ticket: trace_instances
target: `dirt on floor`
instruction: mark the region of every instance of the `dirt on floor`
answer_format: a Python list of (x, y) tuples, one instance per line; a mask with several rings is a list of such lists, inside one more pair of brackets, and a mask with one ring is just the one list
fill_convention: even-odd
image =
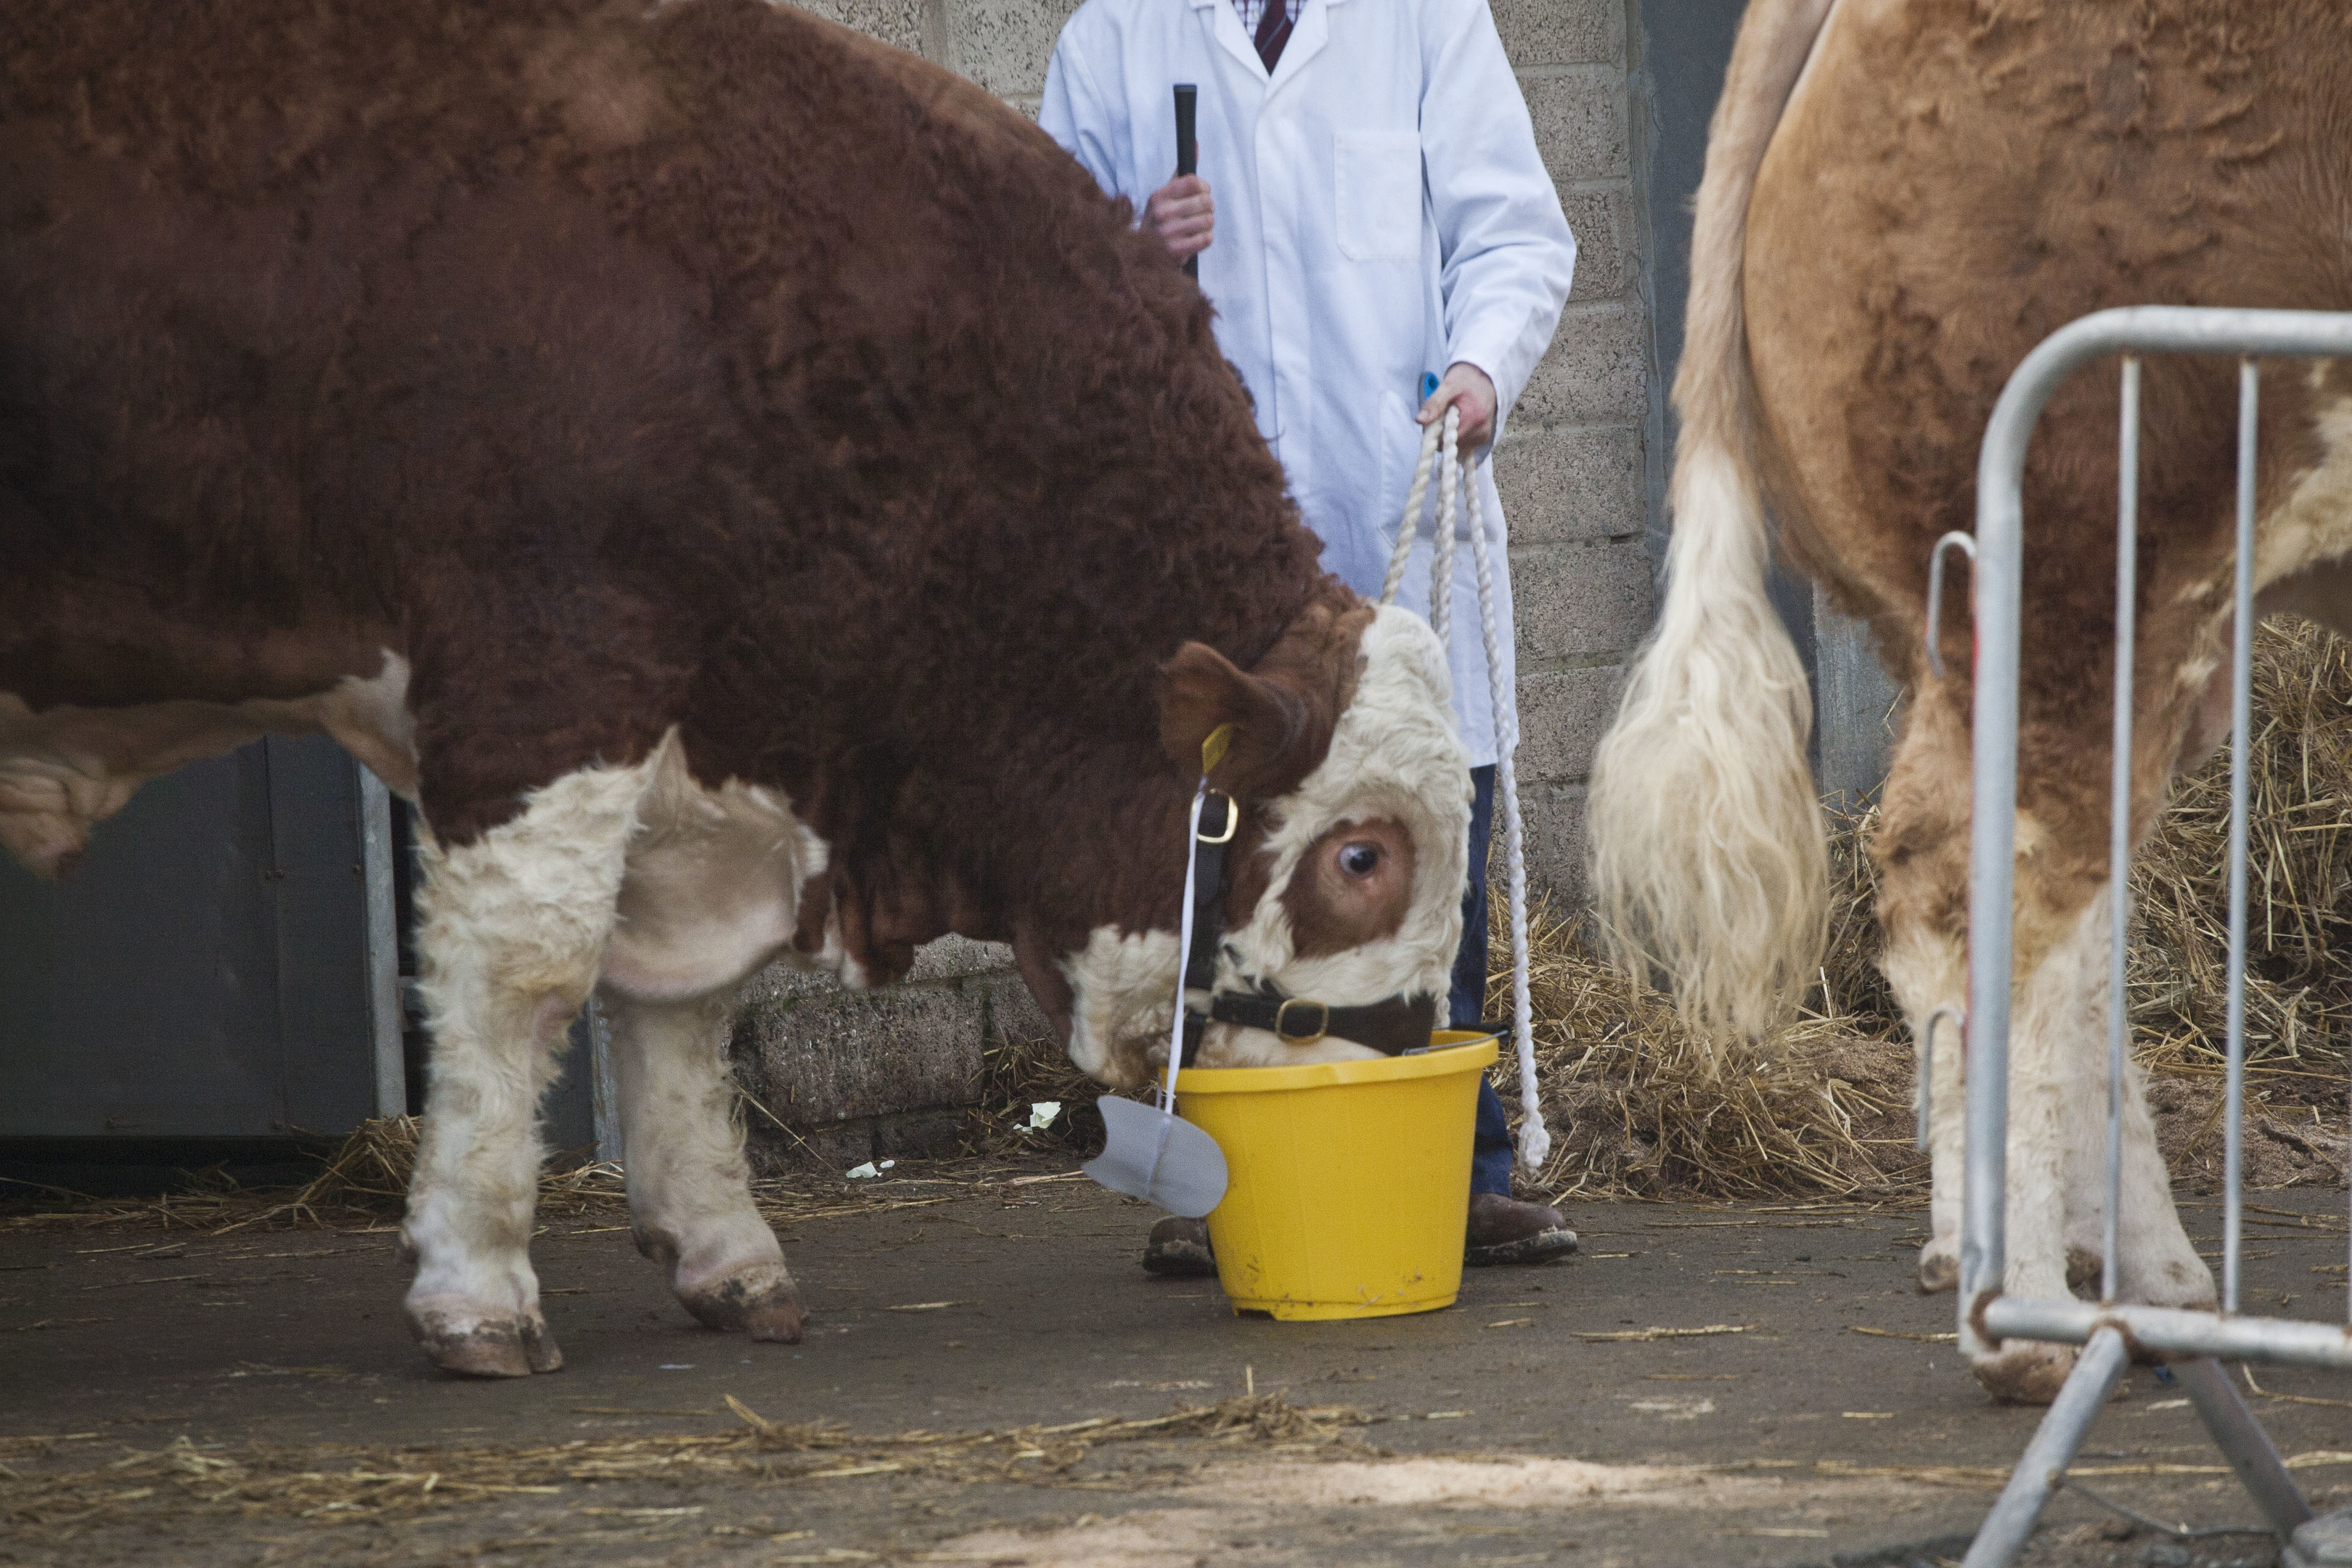
[[(1473, 1271), (1451, 1310), (1352, 1323), (1293, 1324), (1234, 1315), (1213, 1281), (1155, 1281), (1136, 1266), (1151, 1212), (1059, 1169), (963, 1162), (769, 1199), (814, 1316), (803, 1345), (757, 1345), (696, 1328), (631, 1247), (617, 1206), (557, 1204), (533, 1250), (567, 1370), (519, 1382), (462, 1383), (433, 1371), (406, 1340), (390, 1221), (289, 1226), (287, 1215), (218, 1235), (233, 1207), (103, 1213), (72, 1205), (0, 1221), (0, 1563), (50, 1565), (439, 1563), (1175, 1564), (1908, 1564), (1955, 1561), (2040, 1414), (1990, 1405), (1950, 1344), (1952, 1300), (1912, 1291), (1921, 1211), (1852, 1205), (1571, 1206), (1585, 1251), (1558, 1268)], [(2256, 1517), (2179, 1394), (2139, 1369), (2095, 1428), (2029, 1563), (2270, 1563), (2274, 1547), (2260, 1533), (2176, 1540), (2103, 1508), (2091, 1492), (2163, 1521), (2252, 1528)], [(2286, 1316), (2342, 1316), (2346, 1240), (2340, 1196), (2303, 1190), (2250, 1200), (2247, 1300)], [(2342, 1376), (2275, 1369), (2252, 1402), (2319, 1505), (2352, 1505), (2352, 1388)], [(2210, 1239), (2219, 1209), (2188, 1198), (2192, 1232)]]

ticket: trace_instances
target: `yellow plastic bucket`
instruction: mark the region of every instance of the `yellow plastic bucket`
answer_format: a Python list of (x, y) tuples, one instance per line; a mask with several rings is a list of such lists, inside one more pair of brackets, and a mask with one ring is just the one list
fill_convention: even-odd
[(1490, 1034), (1440, 1030), (1424, 1055), (1284, 1068), (1185, 1070), (1177, 1081), (1179, 1112), (1214, 1136), (1228, 1162), (1231, 1186), (1207, 1221), (1222, 1284), (1236, 1310), (1263, 1310), (1282, 1321), (1371, 1318), (1440, 1309), (1456, 1300), (1461, 1279), (1478, 1082), (1499, 1052)]

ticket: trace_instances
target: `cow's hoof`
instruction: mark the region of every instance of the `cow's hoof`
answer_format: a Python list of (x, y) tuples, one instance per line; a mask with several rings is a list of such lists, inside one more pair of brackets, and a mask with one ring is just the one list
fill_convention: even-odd
[(520, 1377), (562, 1370), (563, 1358), (542, 1318), (533, 1317), (478, 1320), (458, 1326), (443, 1320), (421, 1319), (415, 1324), (417, 1338), (434, 1363), (444, 1371), (468, 1377)]
[(2184, 1258), (2168, 1259), (2149, 1267), (2144, 1263), (2135, 1269), (2127, 1263), (2120, 1293), (2125, 1300), (2186, 1310), (2213, 1310), (2217, 1302), (2215, 1282), (2210, 1269), (2193, 1254)]
[(680, 1294), (681, 1304), (704, 1326), (719, 1331), (745, 1331), (753, 1340), (786, 1343), (801, 1342), (804, 1314), (789, 1271), (780, 1263), (753, 1264)]
[(2055, 1398), (2074, 1368), (2076, 1353), (2074, 1347), (2011, 1340), (1998, 1354), (1973, 1362), (1972, 1370), (1979, 1383), (1996, 1401), (2005, 1404), (2046, 1405)]
[(755, 1341), (791, 1344), (802, 1342), (804, 1317), (797, 1298), (759, 1308), (748, 1315), (745, 1325), (751, 1338)]
[(2088, 1247), (2070, 1245), (2066, 1250), (2065, 1281), (2069, 1290), (2076, 1290), (2100, 1281), (2104, 1269), (2104, 1261), (2100, 1253)]
[(1931, 1246), (1923, 1249), (1917, 1268), (1916, 1289), (1921, 1295), (1934, 1294), (1955, 1289), (1958, 1284), (1958, 1266), (1957, 1254)]

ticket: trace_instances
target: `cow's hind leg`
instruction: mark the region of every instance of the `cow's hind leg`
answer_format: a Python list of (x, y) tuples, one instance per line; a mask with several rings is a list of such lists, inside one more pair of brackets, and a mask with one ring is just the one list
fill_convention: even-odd
[(750, 1199), (742, 1137), (725, 1053), (734, 999), (731, 989), (710, 997), (681, 1003), (648, 1003), (606, 992), (600, 1000), (611, 1018), (633, 1233), (640, 1252), (670, 1268), (673, 1287), (686, 1310), (709, 1328), (748, 1331), (754, 1340), (798, 1342), (803, 1312), (775, 1236)]
[[(2121, 1160), (2118, 1176), (2116, 1298), (2123, 1301), (2178, 1308), (2210, 1308), (2216, 1300), (2212, 1277), (2181, 1225), (2146, 1101), (2145, 1075), (2138, 1063), (2126, 1057), (2120, 1100)], [(2106, 961), (2112, 917), (2107, 890), (2102, 889), (2084, 921), (2092, 961), (2101, 966), (2094, 986), (2088, 1027), (2073, 1056), (2076, 1077), (2072, 1163), (2068, 1181), (2070, 1282), (2097, 1290), (2105, 1240), (2108, 1035), (2112, 1001)]]
[[(2049, 907), (2036, 896), (2049, 891), (2021, 865), (2020, 935), (2037, 924), (2057, 931), (2018, 993), (2012, 1008), (2006, 1292), (2021, 1298), (2064, 1299), (2071, 1279), (2094, 1282), (2104, 1224), (2111, 909), (2105, 888), (2093, 885), (2063, 924), (2030, 913)], [(2128, 1063), (2124, 1084), (2118, 1250), (2120, 1300), (2168, 1306), (2201, 1306), (2212, 1301), (2211, 1278), (2180, 1226), (2145, 1102), (2142, 1075)], [(2036, 1404), (2053, 1396), (2074, 1356), (2065, 1347), (2011, 1341), (1975, 1365), (1979, 1381), (1999, 1397)]]
[[(1969, 741), (1961, 696), (1937, 682), (1924, 687), (1915, 702), (1885, 791), (1882, 822), (1872, 849), (1880, 871), (1879, 913), (1885, 932), (1885, 968), (1917, 1042), (1938, 1010), (1965, 1005)], [(2084, 1035), (2082, 1015), (2094, 1000), (2078, 933), (2052, 945), (2039, 922), (2021, 921), (2019, 934), (2029, 977), (2012, 1004), (2005, 1288), (2012, 1293), (2048, 1298), (2066, 1295), (2066, 1176), (2071, 1102), (2077, 1098), (2072, 1051)], [(1931, 1113), (1931, 1236), (1918, 1266), (1922, 1289), (1946, 1289), (1957, 1283), (1964, 1166), (1965, 1084), (1961, 1032), (1948, 1020), (1936, 1033)], [(1979, 1381), (2000, 1398), (2039, 1403), (2054, 1396), (2073, 1363), (2072, 1348), (2018, 1342), (2004, 1345), (1975, 1366)], [(2021, 887), (2031, 905), (2044, 893), (2021, 866)]]
[(1963, 1032), (1957, 1020), (1965, 1015), (1967, 978), (1964, 943), (1969, 752), (1966, 715), (1940, 685), (1926, 685), (1915, 700), (1890, 766), (1873, 854), (1880, 873), (1879, 917), (1885, 938), (1880, 963), (1907, 1020), (1923, 1067), (1918, 1092), (1928, 1096), (1931, 1174), (1930, 1235), (1917, 1263), (1917, 1288), (1927, 1294), (1953, 1289), (1958, 1284), (1964, 1120)]
[(1958, 1284), (1961, 1194), (1963, 1186), (1964, 1051), (1965, 953), (1959, 940), (1945, 932), (1911, 929), (1897, 939), (1890, 932), (1883, 966), (1904, 1007), (1920, 1058), (1918, 1092), (1928, 1099), (1931, 1192), (1929, 1237), (1922, 1248), (1916, 1272), (1917, 1289), (1925, 1295), (1953, 1289)]
[(461, 847), (425, 846), (418, 941), (433, 1044), (424, 1128), (402, 1237), (417, 1264), (405, 1308), (413, 1331), (439, 1366), (460, 1374), (509, 1376), (556, 1370), (562, 1361), (540, 1310), (537, 1281), (528, 1256), (541, 1154), (537, 1127), (539, 1099), (555, 1076), (563, 1029), (591, 991), (610, 931), (642, 784), (638, 769), (590, 769), (570, 774), (535, 793), (521, 815)]

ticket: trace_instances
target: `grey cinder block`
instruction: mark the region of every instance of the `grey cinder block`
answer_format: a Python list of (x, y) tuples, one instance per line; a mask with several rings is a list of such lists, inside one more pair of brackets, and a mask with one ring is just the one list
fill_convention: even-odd
[(984, 89), (1003, 97), (1027, 99), (1041, 92), (1048, 60), (1064, 22), (1077, 8), (1076, 0), (949, 0), (946, 17), (950, 58), (945, 63)]
[(908, 52), (923, 52), (923, 0), (794, 0), (797, 7)]
[(1514, 420), (1531, 419), (1538, 423), (1576, 425), (1641, 424), (1646, 412), (1644, 316), (1637, 299), (1622, 299), (1610, 302), (1570, 306), (1563, 313), (1549, 349), (1515, 405)]
[(1596, 63), (1622, 65), (1625, 58), (1626, 9), (1622, 0), (1493, 0), (1492, 12), (1508, 57), (1517, 67)]
[(796, 1128), (819, 1127), (856, 1117), (914, 1108), (970, 1104), (977, 1098), (982, 1038), (982, 986), (892, 989), (814, 1001), (783, 1001), (751, 1008), (739, 1017), (734, 1038), (738, 1068), (750, 1090), (780, 1118)]
[(1513, 551), (1511, 563), (1522, 691), (1534, 672), (1527, 668), (1558, 660), (1582, 663), (1613, 659), (1639, 643), (1651, 623), (1651, 576), (1649, 560), (1638, 538), (1588, 545), (1540, 546)]
[(1633, 289), (1638, 280), (1637, 229), (1633, 188), (1626, 184), (1559, 190), (1563, 211), (1578, 241), (1578, 253), (1570, 304), (1581, 304), (1614, 299)]
[(1580, 780), (1590, 773), (1593, 751), (1615, 708), (1623, 685), (1624, 667), (1615, 664), (1526, 674), (1518, 681), (1522, 731), (1516, 769), (1523, 789), (1532, 784)]
[(1512, 542), (1516, 545), (1580, 542), (1639, 536), (1646, 521), (1640, 431), (1630, 426), (1545, 426), (1533, 421), (1514, 424), (1493, 460)]
[(1553, 907), (1563, 911), (1585, 904), (1589, 899), (1585, 865), (1586, 787), (1580, 784), (1545, 784), (1523, 780), (1520, 784), (1522, 817), (1531, 899), (1549, 892)]
[(1592, 65), (1521, 72), (1520, 84), (1547, 168), (1559, 185), (1631, 176), (1629, 120), (1624, 71), (1618, 66)]

